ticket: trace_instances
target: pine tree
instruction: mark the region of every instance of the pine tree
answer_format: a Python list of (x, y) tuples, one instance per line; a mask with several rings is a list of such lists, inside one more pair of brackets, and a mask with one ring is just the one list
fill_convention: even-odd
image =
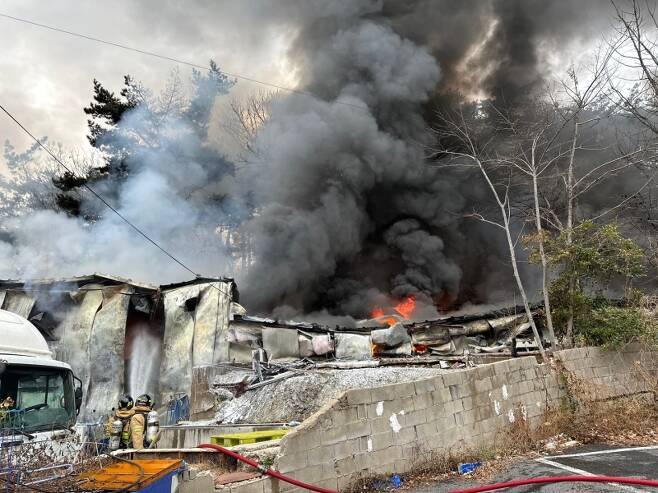
[(66, 172), (53, 178), (53, 183), (59, 191), (56, 198), (56, 204), (62, 210), (73, 216), (79, 216), (81, 212), (81, 201), (76, 191), (86, 184), (105, 179), (123, 179), (128, 173), (125, 153), (111, 144), (111, 138), (121, 120), (127, 112), (137, 107), (140, 101), (141, 86), (135, 82), (131, 76), (127, 75), (124, 78), (124, 86), (118, 96), (104, 87), (97, 79), (93, 79), (93, 101), (82, 110), (91, 117), (87, 120), (89, 131), (88, 140), (92, 146), (104, 152), (106, 156), (105, 166), (92, 169), (86, 176), (79, 176)]

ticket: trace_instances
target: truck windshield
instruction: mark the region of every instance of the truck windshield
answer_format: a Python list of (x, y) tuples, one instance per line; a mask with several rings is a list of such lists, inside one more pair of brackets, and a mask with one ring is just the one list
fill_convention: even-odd
[(4, 372), (0, 373), (0, 430), (6, 430), (16, 428), (27, 432), (32, 431), (42, 431), (66, 428), (75, 424), (75, 406), (72, 374), (69, 370), (36, 366), (12, 365), (7, 365)]

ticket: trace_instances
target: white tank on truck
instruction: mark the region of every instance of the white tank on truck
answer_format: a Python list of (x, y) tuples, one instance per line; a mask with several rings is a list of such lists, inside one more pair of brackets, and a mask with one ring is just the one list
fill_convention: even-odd
[(73, 429), (82, 400), (82, 390), (69, 365), (54, 359), (46, 341), (37, 328), (27, 320), (13, 313), (0, 309), (0, 441), (4, 446), (65, 439), (74, 433)]

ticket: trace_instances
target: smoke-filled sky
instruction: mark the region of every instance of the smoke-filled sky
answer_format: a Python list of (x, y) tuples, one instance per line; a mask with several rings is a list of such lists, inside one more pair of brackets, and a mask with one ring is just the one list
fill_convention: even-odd
[[(287, 86), (295, 85), (294, 62), (287, 57), (286, 48), (293, 38), (294, 24), (311, 11), (329, 10), (333, 4), (353, 4), (351, 0), (340, 2), (278, 2), (274, 0), (213, 1), (203, 0), (180, 2), (161, 0), (96, 2), (19, 0), (5, 0), (2, 4), (0, 12), (73, 31), (202, 64), (212, 57), (225, 70)], [(86, 119), (82, 109), (91, 99), (91, 80), (95, 77), (110, 86), (119, 87), (124, 74), (130, 73), (150, 87), (160, 86), (174, 65), (170, 62), (71, 37), (0, 17), (0, 33), (3, 48), (0, 52), (0, 100), (35, 133), (69, 145), (85, 145)], [(564, 5), (574, 4), (574, 11), (581, 14), (578, 22), (566, 23), (565, 39), (542, 40), (547, 46), (543, 53), (553, 69), (576, 57), (607, 22), (602, 13), (610, 8), (607, 0), (577, 2), (555, 1), (549, 2), (527, 2), (529, 11), (536, 9), (535, 23), (548, 30), (547, 17)], [(384, 4), (405, 7), (420, 3), (423, 25), (416, 36), (427, 36), (443, 44), (446, 53), (459, 41), (454, 33), (464, 30), (470, 35), (486, 28), (480, 14), (487, 9), (475, 7), (489, 2), (408, 1), (398, 0)], [(27, 140), (6, 118), (0, 120), (0, 139), (9, 138), (18, 144), (27, 144)], [(414, 34), (418, 26), (411, 17), (401, 20), (408, 34)], [(253, 83), (240, 82), (235, 90), (248, 92), (260, 88)], [(595, 5), (596, 9), (586, 8), (585, 4)], [(367, 2), (376, 6), (381, 2)]]
[[(213, 57), (222, 69), (285, 86), (294, 85), (295, 79), (285, 58), (286, 32), (263, 25), (255, 12), (241, 6), (242, 2), (224, 1), (199, 1), (181, 2), (152, 0), (139, 2), (116, 0), (109, 2), (80, 2), (72, 0), (45, 2), (34, 0), (9, 0), (2, 2), (0, 13), (15, 16), (204, 65)], [(86, 145), (87, 122), (82, 108), (90, 102), (92, 94), (92, 79), (96, 78), (111, 88), (120, 88), (125, 74), (130, 74), (150, 88), (160, 89), (174, 67), (174, 63), (46, 30), (0, 17), (0, 36), (3, 48), (0, 53), (0, 101), (37, 135), (48, 135), (52, 141), (60, 141), (68, 145)], [(0, 139), (10, 138), (14, 143), (26, 145), (28, 141), (8, 120), (1, 118), (0, 123)], [(252, 91), (261, 88), (255, 84), (243, 81), (235, 91)], [(188, 73), (190, 68), (181, 66), (181, 72)]]
[[(117, 208), (203, 274), (217, 275), (225, 268), (223, 252), (215, 251), (207, 256), (193, 248), (191, 230), (207, 239), (228, 209), (213, 202), (218, 190), (228, 198), (233, 213), (251, 200), (259, 212), (241, 226), (253, 241), (254, 264), (240, 279), (246, 305), (256, 311), (290, 313), (328, 308), (334, 312), (361, 315), (365, 306), (413, 294), (431, 305), (443, 298), (490, 302), (507, 278), (492, 231), (457, 219), (484, 198), (480, 189), (426, 166), (422, 144), (430, 144), (425, 117), (429, 104), (443, 91), (459, 91), (464, 98), (502, 96), (508, 101), (524, 97), (592, 48), (611, 24), (608, 0), (466, 0), (281, 0), (165, 2), (48, 3), (15, 0), (3, 3), (2, 12), (197, 63), (213, 58), (223, 70), (302, 89), (315, 97), (282, 94), (271, 106), (271, 120), (260, 129), (254, 145), (262, 150), (263, 167), (230, 177), (217, 170), (230, 169), (230, 152), (208, 159), (207, 146), (184, 120), (167, 121), (156, 150), (133, 154), (133, 174), (113, 192)], [(0, 100), (37, 135), (70, 145), (85, 145), (86, 118), (81, 109), (90, 101), (93, 77), (117, 91), (126, 73), (156, 90), (163, 86), (174, 64), (0, 18), (3, 48), (0, 54)], [(168, 281), (190, 276), (160, 256), (111, 216), (92, 225), (48, 211), (11, 220), (8, 240), (0, 242), (0, 275), (10, 269), (35, 277), (100, 270), (150, 281)], [(0, 137), (26, 143), (7, 119), (0, 119)], [(240, 96), (262, 88), (240, 80), (230, 93)], [(142, 118), (138, 110), (121, 126), (138, 131)]]

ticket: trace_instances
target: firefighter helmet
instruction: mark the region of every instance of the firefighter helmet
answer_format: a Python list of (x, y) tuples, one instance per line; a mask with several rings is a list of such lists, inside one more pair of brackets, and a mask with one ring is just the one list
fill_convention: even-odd
[(153, 406), (153, 401), (150, 395), (146, 394), (141, 394), (137, 399), (135, 404), (138, 406), (142, 406), (150, 408), (154, 407)]
[(134, 403), (133, 399), (130, 395), (126, 394), (126, 395), (121, 396), (118, 403), (118, 406), (120, 410), (129, 410), (133, 408)]

